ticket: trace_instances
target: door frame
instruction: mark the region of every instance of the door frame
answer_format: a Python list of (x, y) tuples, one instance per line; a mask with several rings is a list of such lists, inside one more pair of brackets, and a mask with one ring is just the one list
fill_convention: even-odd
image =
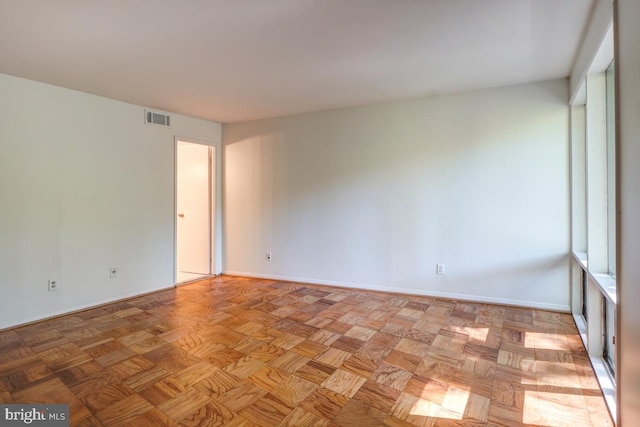
[[(211, 245), (210, 252), (210, 271), (212, 276), (221, 274), (222, 267), (222, 175), (221, 142), (216, 142), (175, 135), (174, 138), (174, 207), (173, 211), (174, 225), (173, 270), (173, 282), (176, 287), (183, 283), (177, 283), (178, 269), (177, 260), (178, 252), (177, 227), (178, 213), (177, 199), (178, 193), (177, 179), (178, 169), (178, 141), (189, 143), (209, 146), (214, 148), (209, 171), (209, 178), (213, 185), (211, 186), (212, 194), (210, 207), (210, 229), (211, 233), (210, 240)], [(211, 216), (214, 218), (211, 222)]]

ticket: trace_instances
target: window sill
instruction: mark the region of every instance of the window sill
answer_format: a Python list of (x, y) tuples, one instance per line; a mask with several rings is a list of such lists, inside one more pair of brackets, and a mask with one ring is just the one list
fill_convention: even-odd
[(588, 348), (587, 337), (587, 325), (586, 320), (583, 316), (582, 314), (576, 314), (574, 313), (573, 315), (576, 325), (585, 348)]
[(587, 257), (587, 253), (585, 252), (572, 252), (573, 257), (578, 263), (582, 265), (583, 269), (586, 271), (588, 266)]
[(585, 272), (587, 272), (592, 281), (596, 283), (603, 295), (614, 304), (617, 304), (616, 285), (616, 279), (609, 274), (599, 273), (594, 273), (588, 269), (588, 261), (587, 254), (583, 252), (572, 252), (572, 255), (576, 262), (580, 264)]
[(603, 392), (604, 398), (613, 420), (615, 424), (617, 410), (616, 401), (616, 389), (615, 382), (611, 375), (610, 371), (607, 366), (605, 360), (599, 357), (591, 357), (590, 355), (591, 362), (597, 379)]
[(589, 272), (589, 274), (593, 280), (598, 286), (605, 297), (611, 301), (614, 305), (617, 304), (616, 286), (616, 282), (615, 278), (608, 274), (596, 274)]
[[(612, 377), (611, 372), (608, 368), (604, 359), (600, 357), (589, 356), (590, 361), (599, 384), (609, 411), (615, 424), (617, 410), (616, 403), (616, 392), (615, 379)], [(588, 348), (587, 341), (587, 325), (583, 316), (575, 313), (573, 316), (581, 338), (585, 347)]]

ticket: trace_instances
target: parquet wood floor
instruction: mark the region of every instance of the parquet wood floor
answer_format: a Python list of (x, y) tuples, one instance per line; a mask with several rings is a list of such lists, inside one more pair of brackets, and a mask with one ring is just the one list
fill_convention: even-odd
[(4, 403), (69, 403), (73, 426), (446, 426), (613, 426), (599, 388), (571, 315), (544, 311), (339, 288), (223, 276), (18, 328), (0, 332), (0, 400)]

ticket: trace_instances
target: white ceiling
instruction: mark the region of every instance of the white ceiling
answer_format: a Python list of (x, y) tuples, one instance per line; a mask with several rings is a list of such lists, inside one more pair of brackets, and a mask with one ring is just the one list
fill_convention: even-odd
[(594, 0), (79, 0), (0, 0), (0, 72), (84, 91), (140, 105), (223, 122), (232, 122), (457, 91), (568, 77)]

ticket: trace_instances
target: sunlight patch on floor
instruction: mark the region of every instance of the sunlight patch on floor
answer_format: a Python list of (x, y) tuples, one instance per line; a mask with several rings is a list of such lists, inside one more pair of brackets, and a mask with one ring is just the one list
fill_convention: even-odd
[(544, 333), (525, 331), (524, 344), (525, 348), (530, 348), (563, 351), (570, 351), (571, 349), (566, 334)]
[(415, 416), (432, 417), (436, 417), (440, 410), (440, 406), (432, 402), (425, 399), (419, 398), (413, 405), (409, 414)]
[(481, 345), (486, 344), (489, 332), (489, 327), (470, 327), (454, 326), (450, 326), (450, 330), (457, 333), (469, 336), (469, 341), (467, 342), (477, 345)]
[(569, 388), (573, 388), (579, 390), (583, 389), (580, 378), (573, 364), (567, 363), (536, 361), (536, 370), (537, 386), (551, 386)]
[(562, 426), (575, 427), (580, 425), (582, 419), (589, 419), (589, 414), (585, 411), (586, 403), (584, 397), (581, 395), (566, 393), (557, 393), (534, 391), (525, 391), (523, 413), (523, 423), (527, 424), (543, 426)]
[(441, 405), (439, 405), (424, 399), (418, 399), (414, 404), (410, 413), (412, 415), (443, 418), (455, 420), (462, 420), (466, 408), (469, 401), (470, 391), (458, 387), (450, 386), (445, 395)]

